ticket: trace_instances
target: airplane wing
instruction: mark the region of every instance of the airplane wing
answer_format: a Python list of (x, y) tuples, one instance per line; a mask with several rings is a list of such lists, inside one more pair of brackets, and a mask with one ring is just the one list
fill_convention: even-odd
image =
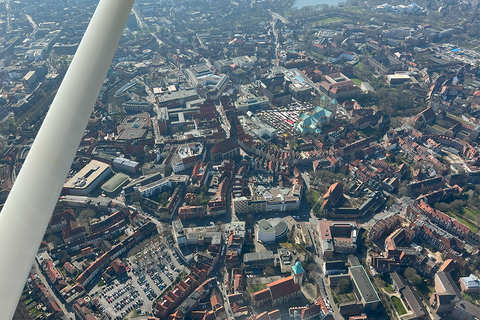
[(96, 10), (39, 132), (16, 180), (0, 215), (0, 319), (11, 319), (14, 313), (26, 280), (50, 218), (57, 201), (96, 100), (114, 54), (128, 17), (133, 6), (134, 0), (100, 0)]

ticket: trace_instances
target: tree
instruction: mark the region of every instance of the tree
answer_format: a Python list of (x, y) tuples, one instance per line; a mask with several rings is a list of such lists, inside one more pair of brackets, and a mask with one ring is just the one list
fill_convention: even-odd
[(375, 277), (374, 280), (374, 282), (378, 289), (380, 289), (386, 287), (386, 282), (382, 279), (379, 277)]
[(57, 257), (61, 264), (63, 264), (67, 262), (70, 262), (71, 260), (71, 256), (66, 253), (62, 251), (62, 252), (59, 253)]
[(91, 220), (92, 220), (95, 215), (95, 212), (91, 209), (84, 209), (86, 210), (82, 210), (79, 215), (79, 221), (82, 222), (82, 225), (89, 225)]
[(451, 210), (450, 205), (446, 203), (442, 202), (437, 202), (434, 204), (434, 208), (442, 212), (447, 212)]
[(339, 294), (344, 294), (348, 292), (349, 290), (350, 285), (350, 281), (347, 279), (343, 279), (339, 281), (336, 287), (336, 292)]
[(462, 213), (462, 209), (465, 205), (465, 201), (458, 199), (453, 201), (452, 201), (450, 205), (451, 206), (451, 210), (455, 212), (456, 213), (460, 214)]
[(315, 272), (316, 270), (316, 264), (314, 263), (309, 263), (307, 266), (307, 270), (310, 272)]
[(55, 246), (57, 246), (61, 244), (63, 242), (55, 235), (50, 235), (47, 239), (48, 244), (53, 242)]
[(398, 193), (400, 197), (403, 197), (407, 195), (408, 193), (408, 192), (406, 187), (401, 187), (400, 189), (399, 187)]
[(293, 229), (292, 227), (287, 233), (287, 238), (289, 243), (294, 243), (295, 241), (294, 237), (295, 231), (294, 227)]
[(168, 201), (172, 194), (172, 193), (171, 189), (160, 194), (158, 197), (159, 202), (164, 206), (166, 206), (168, 203)]
[(191, 201), (191, 205), (196, 206), (200, 206), (208, 202), (208, 199), (206, 199), (204, 194), (202, 193), (198, 195)]
[(408, 281), (410, 284), (419, 286), (423, 281), (422, 277), (419, 276), (414, 268), (408, 267), (407, 267), (404, 272), (404, 276)]
[(274, 269), (270, 267), (266, 267), (264, 270), (264, 276), (274, 276), (276, 274)]
[(140, 201), (142, 197), (140, 192), (138, 191), (134, 191), (129, 194), (130, 200), (133, 202), (138, 202)]
[(249, 292), (245, 290), (244, 292), (243, 290), (243, 301), (245, 305), (249, 305), (249, 304), (251, 300), (251, 298)]
[(196, 192), (196, 188), (193, 184), (189, 184), (191, 185), (188, 185), (186, 189), (187, 189), (187, 193), (194, 193)]
[(165, 177), (172, 175), (173, 171), (174, 170), (170, 167), (172, 166), (166, 166), (165, 171)]

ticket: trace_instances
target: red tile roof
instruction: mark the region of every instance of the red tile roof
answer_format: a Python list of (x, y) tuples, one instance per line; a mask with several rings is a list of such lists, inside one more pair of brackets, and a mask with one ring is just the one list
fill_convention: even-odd
[(300, 290), (300, 286), (299, 283), (295, 284), (292, 276), (290, 276), (285, 278), (271, 283), (267, 285), (267, 288), (270, 289), (271, 294), (273, 300), (289, 295), (296, 292)]
[(280, 320), (281, 318), (281, 314), (279, 310), (277, 309), (275, 310), (274, 310), (268, 313), (270, 320)]
[(331, 185), (323, 197), (323, 199), (329, 199), (335, 203), (336, 204), (338, 200), (339, 200), (343, 193), (343, 189), (341, 185), (338, 182)]
[(271, 297), (269, 289), (265, 289), (258, 291), (253, 294), (253, 299), (256, 301), (261, 301)]

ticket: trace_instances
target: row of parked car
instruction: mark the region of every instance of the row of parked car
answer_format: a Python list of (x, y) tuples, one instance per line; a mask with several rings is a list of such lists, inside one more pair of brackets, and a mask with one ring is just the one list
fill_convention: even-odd
[(150, 287), (150, 285), (146, 279), (145, 275), (141, 275), (137, 280), (138, 284), (139, 284), (149, 300), (154, 300), (157, 296), (157, 295), (154, 291), (154, 289)]
[(106, 311), (105, 307), (103, 307), (98, 298), (95, 298), (93, 302), (94, 304), (100, 312), (101, 312), (109, 319), (111, 319), (111, 315)]

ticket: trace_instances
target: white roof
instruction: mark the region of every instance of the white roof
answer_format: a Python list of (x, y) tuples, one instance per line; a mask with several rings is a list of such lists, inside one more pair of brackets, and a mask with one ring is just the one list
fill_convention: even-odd
[(480, 288), (480, 281), (475, 275), (471, 274), (470, 275), (469, 277), (463, 277), (459, 279), (463, 282), (463, 284), (469, 289), (473, 289)]

